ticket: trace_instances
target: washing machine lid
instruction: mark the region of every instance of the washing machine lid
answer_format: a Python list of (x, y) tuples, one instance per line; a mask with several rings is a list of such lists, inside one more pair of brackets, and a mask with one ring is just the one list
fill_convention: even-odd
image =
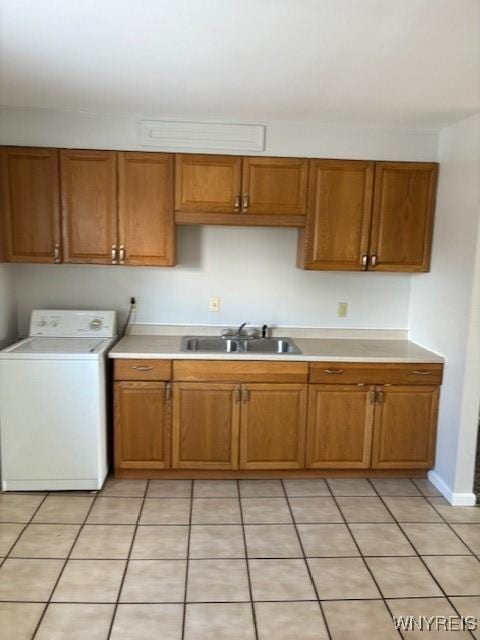
[(111, 339), (91, 338), (34, 338), (30, 337), (0, 351), (0, 359), (84, 359), (97, 358), (104, 353), (113, 342)]

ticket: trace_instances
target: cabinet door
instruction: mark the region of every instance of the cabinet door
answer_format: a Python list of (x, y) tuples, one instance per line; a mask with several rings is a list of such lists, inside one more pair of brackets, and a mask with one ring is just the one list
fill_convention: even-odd
[(60, 212), (58, 150), (54, 149), (8, 147), (1, 150), (1, 183), (2, 201), (5, 235), (5, 257), (9, 262), (29, 262), (48, 263), (60, 261)]
[(240, 406), (240, 385), (205, 383), (174, 383), (173, 430), (173, 451), (172, 455), (174, 468), (200, 469), (238, 469), (238, 441)]
[(242, 386), (241, 431), (240, 436), (240, 469), (296, 469), (304, 467), (305, 449), (305, 433), (307, 394), (307, 384), (250, 384)]
[(170, 467), (170, 411), (169, 388), (165, 382), (133, 382), (123, 381), (115, 383), (115, 467), (126, 469), (163, 469)]
[(307, 179), (308, 175), (308, 163), (307, 159), (285, 158), (261, 158), (245, 157), (243, 161), (242, 200), (242, 212), (253, 214), (265, 214), (304, 215), (306, 211)]
[(116, 193), (117, 187), (116, 170), (117, 156), (115, 152), (105, 151), (93, 151), (61, 150), (61, 179), (64, 251), (64, 261), (71, 263), (84, 263), (107, 264), (116, 261), (111, 252), (117, 249), (117, 210)]
[(176, 163), (175, 209), (180, 212), (217, 213), (234, 213), (240, 211), (241, 175), (242, 157), (216, 155), (176, 154)]
[(124, 264), (169, 266), (174, 264), (173, 180), (174, 176), (174, 158), (173, 154), (123, 152), (118, 154), (119, 171), (119, 261)]
[(367, 263), (373, 192), (374, 162), (359, 161), (311, 160), (309, 172), (309, 198), (306, 228), (299, 232), (299, 245), (298, 266), (306, 269), (327, 270), (351, 270), (358, 271), (366, 269)]
[(437, 165), (432, 163), (395, 163), (381, 162), (376, 164), (374, 201), (370, 253), (370, 268), (379, 271), (428, 271), (429, 268), (437, 176)]
[(357, 385), (310, 385), (306, 456), (306, 466), (310, 468), (370, 468), (372, 432), (374, 409), (374, 388)]
[(383, 387), (377, 394), (372, 461), (372, 468), (412, 468), (429, 468), (433, 467), (438, 405), (439, 391), (438, 386), (422, 386), (399, 386)]

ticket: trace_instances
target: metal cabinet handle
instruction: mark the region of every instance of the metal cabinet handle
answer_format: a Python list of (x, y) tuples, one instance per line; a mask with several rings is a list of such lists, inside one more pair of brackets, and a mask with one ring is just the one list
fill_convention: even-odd
[(171, 383), (166, 383), (165, 388), (165, 402), (169, 402), (171, 399)]
[(234, 200), (234, 209), (235, 211), (239, 211), (241, 206), (241, 196), (240, 194), (236, 194)]
[(383, 389), (377, 389), (376, 394), (376, 402), (380, 404), (383, 403), (384, 403), (385, 398)]
[(126, 250), (124, 245), (120, 245), (119, 250), (119, 259), (120, 263), (123, 263), (125, 261), (126, 255)]
[(323, 372), (327, 374), (340, 374), (344, 373), (344, 370), (342, 369), (324, 369)]
[(154, 368), (151, 366), (147, 366), (136, 365), (132, 366), (132, 369), (139, 371), (150, 371)]
[(361, 266), (365, 269), (367, 268), (368, 264), (368, 256), (367, 254), (363, 254), (361, 257)]
[(111, 251), (111, 259), (112, 263), (116, 263), (117, 259), (117, 248), (116, 244), (112, 244)]
[(371, 389), (369, 392), (369, 400), (370, 404), (374, 404), (376, 401), (376, 389)]
[(432, 373), (432, 371), (426, 370), (414, 370), (413, 369), (412, 374), (419, 375), (431, 375)]
[(56, 243), (54, 247), (54, 250), (53, 255), (55, 263), (59, 263), (60, 261), (60, 254), (61, 256), (60, 249), (60, 244), (58, 243)]
[(245, 211), (248, 209), (249, 205), (249, 195), (246, 193), (244, 193), (243, 196), (243, 207), (242, 205), (243, 211)]
[(377, 255), (372, 253), (370, 263), (372, 267), (378, 266), (377, 265), (378, 261), (377, 259)]
[(247, 387), (245, 385), (242, 390), (242, 399), (244, 403), (248, 402), (250, 397), (250, 393)]

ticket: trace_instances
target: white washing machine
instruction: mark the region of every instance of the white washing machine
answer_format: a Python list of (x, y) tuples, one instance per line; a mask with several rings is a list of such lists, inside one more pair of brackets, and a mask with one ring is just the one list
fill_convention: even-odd
[(113, 311), (34, 310), (31, 315), (29, 337), (0, 351), (0, 437), (2, 490), (100, 490), (108, 471), (107, 450), (107, 423), (106, 354), (115, 341), (116, 329), (116, 315)]

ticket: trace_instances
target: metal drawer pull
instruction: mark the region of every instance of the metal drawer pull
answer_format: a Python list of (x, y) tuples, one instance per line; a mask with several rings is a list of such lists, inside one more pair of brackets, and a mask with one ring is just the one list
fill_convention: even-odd
[(234, 200), (234, 209), (235, 211), (239, 211), (241, 206), (241, 196), (240, 194), (236, 194)]
[(133, 369), (139, 371), (150, 371), (154, 368), (151, 366), (143, 366), (136, 365), (132, 366)]
[(246, 192), (243, 196), (243, 211), (245, 211), (248, 209), (249, 205), (249, 196)]
[(234, 395), (235, 401), (236, 403), (240, 402), (240, 386), (236, 386), (234, 391)]
[(120, 245), (119, 252), (119, 257), (120, 263), (123, 263), (125, 261), (126, 255), (125, 245)]
[(60, 244), (56, 243), (54, 247), (54, 260), (56, 263), (60, 262)]
[(371, 259), (371, 266), (373, 267), (377, 266), (377, 262), (378, 262), (376, 254), (372, 254)]
[(111, 259), (112, 263), (115, 263), (117, 259), (117, 248), (115, 244), (112, 244), (111, 251)]
[(374, 404), (376, 401), (376, 391), (375, 389), (371, 389), (369, 392), (369, 400), (370, 404)]
[(379, 403), (384, 403), (384, 392), (382, 389), (378, 389), (376, 392), (376, 402)]
[(172, 384), (168, 383), (165, 386), (165, 401), (168, 402), (171, 400), (171, 385)]
[(323, 372), (327, 374), (340, 374), (344, 373), (344, 370), (342, 369), (324, 369)]
[(431, 375), (432, 373), (432, 371), (426, 370), (413, 370), (412, 373), (416, 375)]
[(244, 387), (242, 393), (243, 398), (243, 402), (247, 402), (249, 401), (250, 393), (247, 387)]
[(363, 254), (361, 258), (361, 266), (365, 269), (367, 268), (368, 264), (368, 256), (367, 254)]

